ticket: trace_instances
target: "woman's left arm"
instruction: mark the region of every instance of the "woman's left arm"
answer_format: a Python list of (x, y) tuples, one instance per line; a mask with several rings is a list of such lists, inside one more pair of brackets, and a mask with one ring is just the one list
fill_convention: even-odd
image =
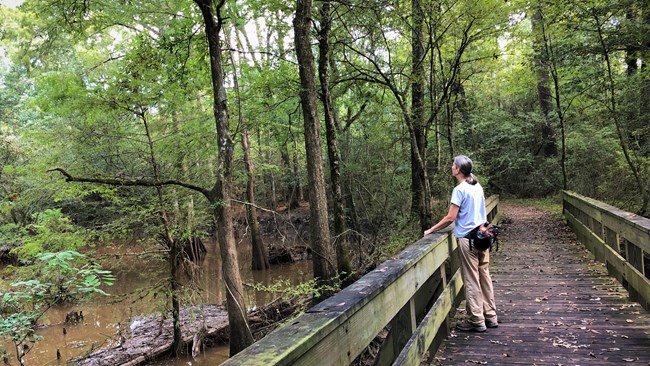
[(439, 222), (424, 232), (424, 236), (434, 233), (448, 226), (455, 221), (459, 211), (459, 206), (455, 205), (456, 204), (451, 204), (448, 212), (446, 216), (442, 218)]

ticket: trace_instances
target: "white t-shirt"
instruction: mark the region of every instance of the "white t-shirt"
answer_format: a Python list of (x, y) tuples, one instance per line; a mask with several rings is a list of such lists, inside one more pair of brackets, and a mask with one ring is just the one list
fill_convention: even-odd
[(455, 222), (454, 234), (456, 238), (463, 238), (472, 230), (476, 227), (487, 221), (486, 217), (485, 200), (482, 186), (478, 183), (472, 185), (466, 182), (462, 182), (453, 189), (451, 200), (451, 204), (457, 205), (460, 209)]

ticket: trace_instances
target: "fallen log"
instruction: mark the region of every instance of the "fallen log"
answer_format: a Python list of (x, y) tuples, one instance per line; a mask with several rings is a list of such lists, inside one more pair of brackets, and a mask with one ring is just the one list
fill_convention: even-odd
[[(78, 366), (136, 366), (164, 356), (171, 350), (173, 338), (172, 320), (169, 314), (163, 318), (161, 314), (140, 318), (130, 324), (129, 329), (122, 329), (100, 349), (92, 350), (87, 355), (67, 360)], [(199, 340), (206, 345), (215, 345), (227, 343), (229, 333), (227, 312), (224, 306), (218, 305), (201, 305), (181, 310), (180, 314), (183, 348), (189, 351), (194, 345), (195, 335), (200, 334)], [(250, 325), (257, 340), (270, 332), (284, 319), (290, 316), (300, 307), (305, 307), (310, 299), (302, 298), (285, 301), (277, 300), (261, 308), (249, 312)]]

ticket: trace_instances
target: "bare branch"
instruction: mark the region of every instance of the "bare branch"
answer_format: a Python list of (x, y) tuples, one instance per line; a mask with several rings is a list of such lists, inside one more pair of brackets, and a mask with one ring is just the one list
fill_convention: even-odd
[(106, 178), (97, 178), (77, 177), (73, 176), (63, 169), (61, 168), (54, 168), (47, 171), (49, 172), (58, 171), (66, 178), (66, 182), (77, 182), (99, 184), (103, 184), (113, 186), (131, 186), (154, 187), (158, 187), (166, 185), (174, 185), (184, 187), (201, 193), (212, 202), (215, 196), (213, 191), (185, 182), (173, 180), (166, 180), (160, 181), (144, 179), (128, 179)]

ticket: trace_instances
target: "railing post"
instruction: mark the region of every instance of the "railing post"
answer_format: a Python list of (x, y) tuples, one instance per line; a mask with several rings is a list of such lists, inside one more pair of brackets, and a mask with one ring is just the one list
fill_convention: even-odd
[[(449, 336), (451, 327), (449, 314), (447, 314), (444, 321), (429, 348), (428, 351), (430, 355), (434, 355), (437, 351), (443, 341)], [(447, 277), (446, 273), (447, 267), (447, 263), (442, 264), (440, 270), (442, 279), (441, 284), (442, 284), (441, 288), (444, 289), (447, 285)]]
[(609, 273), (619, 281), (628, 291), (631, 300), (640, 302), (645, 309), (650, 309), (650, 276), (646, 268), (647, 256), (650, 251), (650, 220), (592, 199), (570, 192), (563, 192), (563, 199), (564, 213), (569, 224), (580, 240), (594, 255), (596, 259), (605, 263)]

